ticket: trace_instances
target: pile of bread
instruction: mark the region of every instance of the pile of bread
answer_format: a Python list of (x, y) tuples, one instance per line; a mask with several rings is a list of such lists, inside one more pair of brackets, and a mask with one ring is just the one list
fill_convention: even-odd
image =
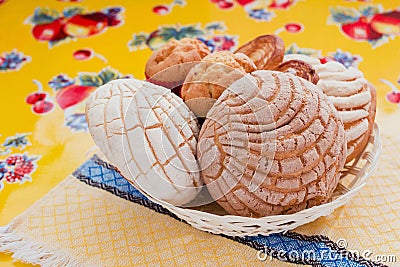
[(284, 55), (284, 42), (277, 35), (263, 35), (239, 47), (235, 52), (221, 51), (211, 53), (205, 44), (196, 39), (171, 40), (151, 55), (145, 66), (146, 81), (131, 79), (115, 80), (97, 89), (88, 99), (86, 113), (90, 132), (97, 146), (102, 150), (109, 161), (119, 169), (125, 178), (153, 197), (177, 205), (183, 205), (193, 200), (205, 184), (212, 198), (230, 214), (253, 217), (292, 213), (329, 201), (339, 181), (344, 164), (353, 160), (364, 150), (372, 131), (376, 106), (376, 91), (358, 69), (332, 61), (322, 64), (318, 59), (299, 54)]

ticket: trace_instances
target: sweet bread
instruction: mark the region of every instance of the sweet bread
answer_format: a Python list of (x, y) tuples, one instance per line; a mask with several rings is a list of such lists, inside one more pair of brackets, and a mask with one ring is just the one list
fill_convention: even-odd
[(361, 71), (353, 67), (347, 68), (339, 62), (331, 61), (323, 64), (317, 59), (308, 56), (297, 54), (285, 55), (284, 61), (289, 61), (294, 59), (304, 61), (313, 66), (319, 77), (317, 85), (328, 97), (338, 111), (340, 117), (344, 124), (347, 142), (347, 158), (346, 162), (349, 162), (359, 155), (364, 149), (368, 142), (369, 137), (373, 129), (376, 110), (376, 91), (372, 84), (365, 79)]
[(208, 113), (200, 132), (198, 144), (198, 157), (203, 179), (212, 197), (230, 214), (252, 217), (260, 217), (269, 215), (290, 213), (326, 202), (331, 196), (338, 183), (341, 171), (344, 165), (346, 153), (346, 145), (344, 128), (337, 111), (322, 92), (313, 84), (291, 74), (273, 71), (258, 70), (241, 78), (226, 89)]
[(180, 40), (171, 40), (157, 50), (153, 52), (147, 61), (145, 67), (145, 75), (148, 80), (149, 81), (155, 84), (163, 86), (170, 89), (174, 89), (182, 84), (187, 74), (193, 66), (210, 53), (210, 51), (206, 45), (198, 39), (192, 38), (184, 38)]
[(249, 58), (253, 60), (258, 69), (270, 70), (274, 69), (280, 65), (283, 59), (285, 50), (284, 42), (279, 36), (272, 34), (274, 35), (263, 35), (256, 38), (246, 43), (237, 49), (234, 53), (241, 53), (246, 54)]
[(86, 113), (89, 129), (94, 141), (105, 155), (110, 163), (116, 166), (127, 180), (154, 197), (168, 202), (175, 205), (182, 205), (194, 199), (203, 184), (200, 178), (198, 164), (195, 157), (198, 132), (199, 132), (196, 119), (193, 114), (187, 107), (180, 98), (167, 89), (150, 83), (133, 79), (120, 79), (108, 83), (100, 87), (89, 97), (86, 107)]
[(189, 72), (185, 80), (181, 90), (181, 96), (184, 101), (197, 98), (209, 98), (218, 99), (222, 92), (234, 82), (246, 74), (257, 69), (253, 61), (244, 54), (240, 53), (234, 53), (227, 51), (220, 51), (211, 54), (203, 58), (203, 60), (192, 68)]

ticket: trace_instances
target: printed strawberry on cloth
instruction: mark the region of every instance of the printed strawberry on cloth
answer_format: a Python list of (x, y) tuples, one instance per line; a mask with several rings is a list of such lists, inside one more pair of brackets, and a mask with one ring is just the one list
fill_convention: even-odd
[[(31, 266), (35, 263), (51, 266), (118, 266), (163, 265), (294, 266), (301, 263), (316, 266), (398, 266), (400, 261), (400, 175), (399, 150), (400, 84), (398, 63), (400, 59), (400, 10), (398, 1), (349, 1), (243, 0), (193, 1), (171, 0), (133, 1), (59, 0), (23, 1), (0, 0), (0, 82), (3, 94), (0, 103), (2, 122), (0, 139), (0, 266)], [(93, 154), (93, 147), (84, 114), (84, 105), (88, 95), (101, 85), (118, 78), (129, 77), (144, 79), (144, 66), (151, 53), (169, 40), (188, 37), (200, 39), (213, 52), (224, 50), (232, 51), (258, 35), (276, 33), (285, 41), (286, 53), (306, 54), (317, 58), (323, 63), (334, 60), (348, 67), (358, 67), (377, 89), (378, 111), (376, 120), (381, 130), (383, 148), (378, 167), (365, 186), (351, 201), (328, 216), (285, 233), (268, 236), (237, 238), (224, 237), (199, 231), (175, 218), (162, 208), (148, 201), (131, 186), (109, 165)]]

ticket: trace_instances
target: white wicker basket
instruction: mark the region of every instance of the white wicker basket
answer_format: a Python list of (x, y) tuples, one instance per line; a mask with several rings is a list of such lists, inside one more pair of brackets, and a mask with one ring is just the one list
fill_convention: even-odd
[(359, 156), (344, 167), (340, 181), (330, 201), (324, 204), (306, 209), (293, 214), (268, 216), (260, 218), (253, 218), (230, 215), (219, 215), (224, 213), (221, 207), (214, 203), (194, 209), (188, 208), (177, 207), (163, 201), (155, 199), (141, 190), (150, 200), (162, 206), (197, 229), (217, 234), (224, 234), (230, 236), (251, 236), (260, 234), (264, 235), (268, 235), (273, 233), (284, 232), (313, 221), (322, 216), (326, 216), (330, 214), (337, 208), (345, 204), (365, 185), (368, 178), (376, 167), (381, 148), (381, 143), (378, 126), (375, 124), (367, 146), (363, 152)]

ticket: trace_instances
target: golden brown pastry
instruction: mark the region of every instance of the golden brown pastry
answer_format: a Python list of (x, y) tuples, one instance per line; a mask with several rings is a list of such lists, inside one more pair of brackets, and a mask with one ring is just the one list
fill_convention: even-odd
[(290, 60), (280, 64), (280, 65), (274, 70), (283, 72), (287, 72), (302, 78), (311, 82), (314, 84), (318, 84), (319, 78), (316, 72), (312, 66), (310, 64), (300, 60)]
[(186, 101), (196, 98), (210, 98), (217, 99), (225, 89), (231, 85), (235, 81), (242, 77), (247, 73), (254, 71), (256, 67), (251, 59), (242, 53), (234, 53), (227, 51), (218, 51), (220, 52), (213, 53), (207, 56), (198, 64), (193, 67), (188, 74), (181, 89), (181, 95), (185, 102)]
[(171, 40), (154, 52), (153, 53), (148, 60), (145, 67), (145, 74), (148, 81), (172, 89), (182, 84), (187, 74), (193, 66), (210, 53), (209, 49), (204, 43), (197, 39), (193, 38), (184, 38), (180, 40)]
[(238, 48), (234, 53), (242, 53), (246, 54), (249, 58), (253, 60), (258, 69), (272, 70), (279, 66), (283, 60), (285, 49), (284, 42), (279, 36), (275, 35), (262, 35), (252, 40)]
[(318, 87), (307, 81), (291, 74), (273, 71), (259, 70), (244, 76), (226, 89), (208, 113), (200, 133), (197, 152), (203, 178), (212, 197), (230, 214), (253, 217), (260, 217), (269, 215), (291, 213), (328, 201), (336, 187), (346, 158), (346, 144), (344, 128), (337, 111)]

